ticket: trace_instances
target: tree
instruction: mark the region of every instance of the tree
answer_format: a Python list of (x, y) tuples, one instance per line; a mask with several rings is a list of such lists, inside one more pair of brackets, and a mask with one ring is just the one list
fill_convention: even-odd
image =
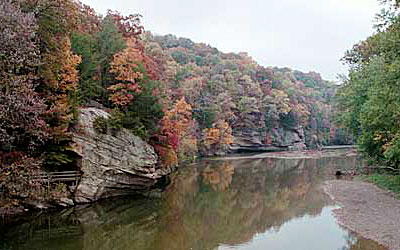
[(38, 45), (38, 38), (36, 34), (38, 27), (33, 13), (27, 13), (23, 12), (18, 4), (14, 4), (7, 0), (0, 3), (0, 146), (0, 151), (33, 151), (46, 142), (49, 138), (46, 122), (42, 119), (47, 107), (44, 101), (35, 90), (36, 70), (40, 63), (40, 53)]
[(126, 107), (133, 99), (135, 93), (140, 93), (140, 89), (139, 82), (144, 79), (145, 70), (142, 65), (143, 57), (142, 52), (138, 49), (136, 45), (137, 41), (131, 39), (127, 41), (127, 47), (121, 52), (116, 54), (112, 62), (111, 63), (110, 72), (116, 75), (115, 79), (119, 82), (107, 88), (111, 92), (110, 99), (114, 105), (119, 106), (122, 108)]
[(5, 0), (0, 3), (0, 85), (0, 90), (8, 92), (12, 81), (15, 76), (29, 75), (33, 77), (37, 68), (40, 64), (40, 52), (38, 44), (39, 39), (37, 35), (38, 25), (37, 27), (36, 19), (33, 13), (26, 13), (22, 11), (18, 4), (13, 4), (11, 0)]
[(103, 104), (107, 104), (108, 96), (107, 87), (115, 83), (114, 79), (110, 71), (110, 64), (112, 61), (115, 54), (121, 51), (126, 48), (125, 40), (122, 35), (119, 31), (113, 20), (110, 16), (106, 16), (101, 24), (101, 31), (96, 34), (96, 41), (97, 45), (96, 52), (96, 59), (95, 61), (98, 65), (96, 69), (95, 75), (93, 76), (95, 81), (99, 82), (97, 88), (101, 91), (100, 100)]
[(337, 116), (340, 124), (350, 129), (354, 135), (358, 140), (358, 144), (369, 157), (375, 160), (380, 161), (397, 168), (400, 166), (400, 146), (399, 141), (400, 129), (399, 125), (400, 117), (399, 109), (400, 105), (399, 83), (400, 75), (398, 69), (400, 66), (400, 48), (398, 44), (400, 32), (400, 18), (398, 14), (394, 18), (388, 17), (388, 26), (367, 39), (358, 44), (350, 51), (346, 53), (345, 60), (350, 64), (351, 68), (349, 76), (339, 90), (337, 97), (338, 111)]
[(33, 151), (44, 144), (49, 138), (49, 135), (46, 122), (42, 119), (46, 111), (46, 106), (38, 94), (33, 90), (33, 86), (29, 79), (25, 77), (18, 77), (9, 82), (9, 88), (8, 92), (0, 91), (0, 151), (8, 152), (13, 151)]
[[(160, 123), (160, 130), (157, 136), (158, 144), (157, 142), (156, 148), (164, 164), (169, 163), (165, 166), (171, 166), (177, 164), (177, 152), (179, 151), (179, 147), (182, 140), (187, 135), (184, 131), (190, 131), (191, 115), (192, 109), (190, 105), (186, 103), (185, 99), (183, 98), (174, 104), (173, 108), (167, 111), (164, 116)], [(197, 143), (196, 139), (191, 141), (194, 143)]]
[(234, 142), (234, 138), (232, 135), (232, 130), (228, 123), (222, 120), (218, 120), (217, 122), (212, 125), (212, 128), (208, 128), (203, 130), (203, 136), (202, 143), (203, 147), (207, 150), (211, 150), (212, 152), (216, 152), (219, 150), (225, 150), (228, 146)]

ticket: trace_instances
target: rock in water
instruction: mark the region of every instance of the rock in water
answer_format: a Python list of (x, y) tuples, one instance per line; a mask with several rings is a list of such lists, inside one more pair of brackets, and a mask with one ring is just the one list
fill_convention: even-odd
[(157, 166), (157, 155), (153, 147), (127, 130), (122, 129), (114, 135), (105, 134), (101, 134), (95, 131), (93, 127), (93, 123), (96, 118), (100, 116), (108, 118), (109, 114), (101, 109), (93, 108), (80, 109), (79, 120), (79, 127), (78, 131), (73, 138), (73, 146), (74, 150), (81, 158), (81, 169), (83, 175), (75, 191), (74, 197), (75, 203), (86, 203), (95, 201), (99, 199), (136, 193), (141, 193), (147, 191), (162, 177), (169, 174), (170, 170), (162, 168)]

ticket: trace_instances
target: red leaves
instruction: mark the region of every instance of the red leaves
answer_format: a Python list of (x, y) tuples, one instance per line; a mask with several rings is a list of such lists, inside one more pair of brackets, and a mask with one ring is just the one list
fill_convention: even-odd
[(10, 150), (13, 147), (17, 147), (21, 149), (32, 149), (42, 144), (47, 140), (49, 136), (46, 123), (42, 118), (46, 109), (44, 102), (33, 89), (32, 84), (24, 77), (19, 77), (16, 79), (12, 80), (8, 93), (0, 92), (0, 150), (6, 149)]
[[(175, 154), (175, 158), (180, 145), (181, 139), (185, 136), (185, 131), (190, 127), (189, 124), (191, 121), (191, 105), (187, 104), (184, 98), (180, 99), (182, 100), (177, 101), (172, 109), (166, 112), (166, 113), (160, 124), (160, 132), (157, 136), (160, 143), (162, 146), (172, 149)], [(161, 154), (161, 159), (165, 162), (162, 155)]]
[(126, 38), (136, 38), (141, 34), (143, 33), (144, 29), (140, 22), (141, 15), (137, 14), (132, 14), (128, 16), (123, 16), (118, 12), (109, 10), (107, 14), (107, 16), (109, 16), (113, 19), (119, 30), (123, 35)]

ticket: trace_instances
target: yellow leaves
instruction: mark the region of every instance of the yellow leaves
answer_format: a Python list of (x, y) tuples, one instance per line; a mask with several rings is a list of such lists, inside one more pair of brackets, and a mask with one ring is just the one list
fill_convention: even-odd
[(305, 125), (309, 119), (310, 114), (311, 115), (306, 105), (304, 104), (298, 104), (292, 109), (294, 109), (294, 113), (295, 112), (299, 115), (299, 119), (302, 124)]
[(188, 123), (191, 119), (191, 113), (192, 109), (190, 104), (186, 103), (185, 98), (183, 97), (178, 101), (176, 102), (172, 109), (166, 112), (162, 122), (163, 124), (163, 128), (167, 129), (172, 130), (179, 136), (181, 135), (183, 130), (186, 128)]
[(288, 96), (284, 91), (276, 89), (271, 90), (271, 94), (273, 98), (273, 103), (275, 103), (279, 112), (285, 114), (289, 113), (291, 110), (290, 104), (290, 100)]
[(399, 135), (397, 134), (393, 135), (388, 131), (379, 132), (379, 130), (377, 133), (376, 131), (373, 139), (376, 144), (383, 144), (382, 148), (385, 152), (386, 151), (393, 146), (394, 142), (398, 139)]
[(211, 145), (229, 145), (233, 143), (234, 139), (232, 135), (232, 130), (228, 123), (223, 120), (219, 120), (211, 126), (213, 126), (212, 128), (208, 128), (203, 130), (203, 144), (206, 148), (210, 148)]
[(194, 124), (191, 118), (191, 105), (187, 104), (184, 98), (183, 98), (176, 102), (172, 109), (166, 112), (164, 117), (161, 121), (161, 132), (158, 137), (164, 146), (156, 146), (160, 148), (157, 151), (159, 154), (164, 166), (172, 166), (178, 162), (177, 151), (181, 157), (196, 155), (197, 151), (197, 140), (193, 133)]
[(57, 89), (55, 90), (65, 93), (76, 90), (78, 83), (78, 72), (77, 67), (81, 62), (81, 57), (72, 53), (71, 48), (71, 43), (69, 37), (60, 37), (58, 38), (53, 38), (53, 42), (58, 45), (57, 50), (47, 52), (43, 54), (43, 58), (42, 60), (43, 64), (41, 70), (41, 76), (44, 80), (48, 88)]
[(227, 190), (232, 182), (233, 177), (234, 173), (234, 168), (231, 163), (228, 162), (224, 162), (220, 167), (216, 168), (212, 168), (209, 166), (206, 167), (202, 173), (202, 179), (204, 183), (209, 185), (216, 191), (223, 191)]
[(181, 140), (179, 144), (179, 150), (178, 148), (180, 158), (184, 159), (193, 158), (197, 153), (198, 152), (197, 141), (196, 137), (193, 135), (185, 135)]
[(176, 115), (182, 115), (186, 117), (187, 118), (191, 116), (191, 113), (192, 109), (191, 105), (187, 103), (184, 97), (183, 97), (178, 101), (176, 102), (173, 109), (167, 112), (167, 115), (171, 117), (173, 117)]
[(161, 123), (161, 133), (168, 138), (168, 143), (179, 153), (180, 157), (190, 157), (194, 156), (197, 152), (197, 140), (194, 135), (195, 131), (195, 125), (192, 119), (192, 109), (191, 105), (187, 103), (184, 97), (177, 101), (174, 105), (172, 109), (166, 112), (164, 117)]
[(217, 128), (208, 128), (203, 130), (204, 133), (203, 144), (207, 146), (214, 144), (217, 144), (220, 140), (220, 134), (221, 134), (219, 129)]

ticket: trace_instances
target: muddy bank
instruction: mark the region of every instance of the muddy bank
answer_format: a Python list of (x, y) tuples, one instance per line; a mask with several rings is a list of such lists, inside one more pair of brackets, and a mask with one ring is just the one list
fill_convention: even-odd
[(330, 180), (325, 183), (324, 190), (330, 197), (342, 207), (333, 211), (340, 224), (347, 228), (360, 234), (364, 237), (376, 241), (392, 250), (400, 250), (400, 200), (396, 199), (388, 192), (380, 189), (372, 184), (366, 183), (359, 181)]

